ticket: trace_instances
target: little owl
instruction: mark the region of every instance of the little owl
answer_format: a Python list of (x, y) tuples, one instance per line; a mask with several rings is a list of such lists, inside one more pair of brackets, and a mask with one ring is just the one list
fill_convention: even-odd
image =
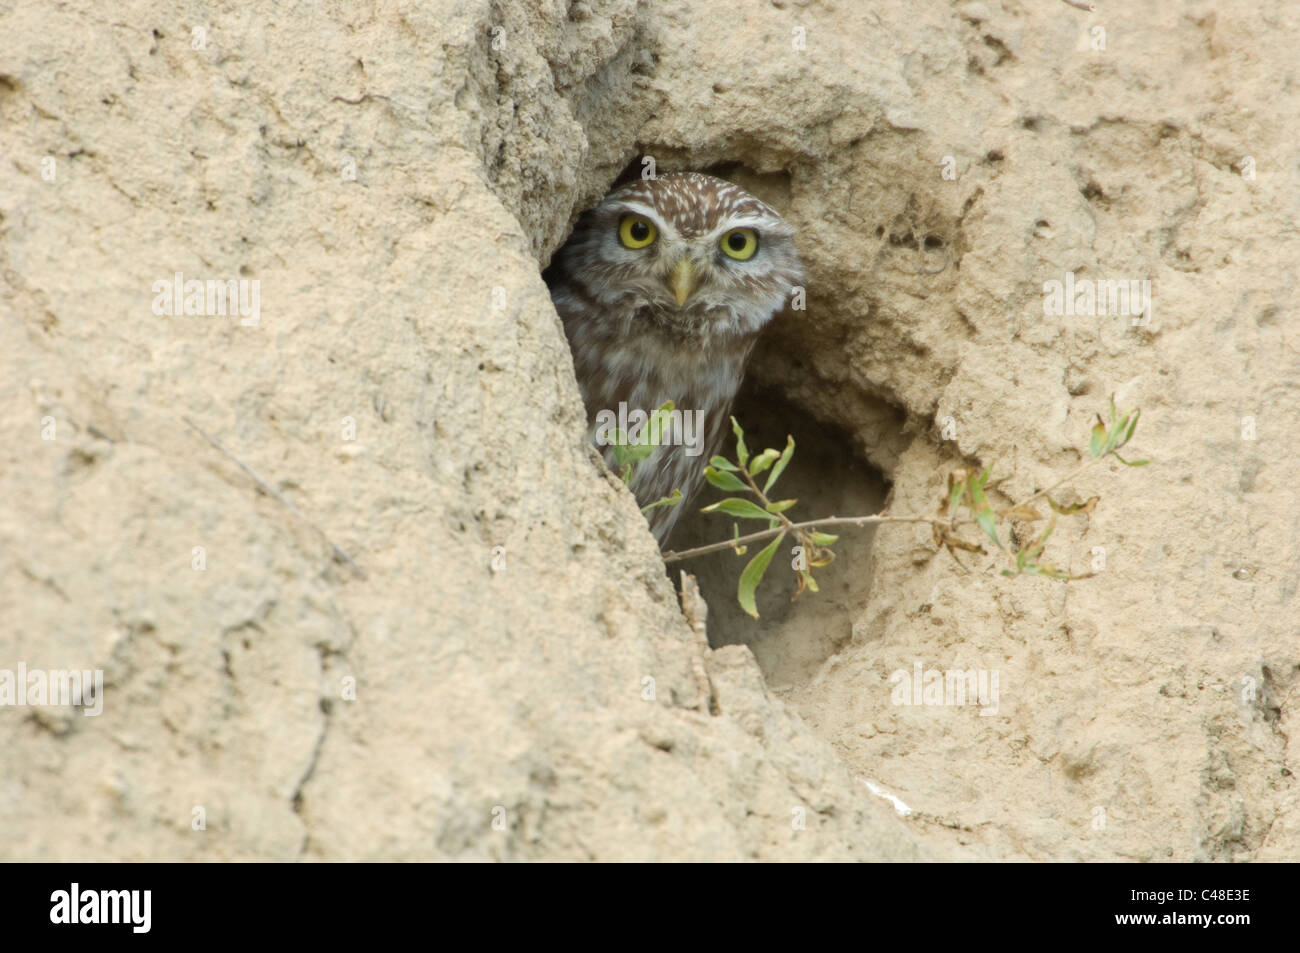
[[(802, 281), (802, 268), (792, 240), (793, 228), (769, 206), (735, 185), (700, 173), (680, 173), (632, 182), (610, 193), (597, 207), (584, 214), (544, 275), (568, 337), (593, 436), (599, 437), (597, 418), (651, 411), (672, 400), (677, 411), (693, 413), (697, 438), (680, 442), (664, 441), (652, 455), (636, 464), (629, 484), (642, 507), (680, 490), (685, 498), (676, 506), (660, 506), (645, 512), (652, 531), (662, 546), (700, 483), (709, 458), (719, 452), (727, 432), (730, 407), (743, 378), (744, 367), (758, 335)], [(613, 448), (602, 448), (607, 466), (617, 469)]]

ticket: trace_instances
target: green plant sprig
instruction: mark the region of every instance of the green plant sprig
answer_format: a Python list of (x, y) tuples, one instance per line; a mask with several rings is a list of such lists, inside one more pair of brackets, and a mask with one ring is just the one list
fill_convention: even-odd
[[(786, 447), (781, 451), (770, 448), (751, 458), (744, 440), (743, 430), (733, 416), (732, 423), (736, 439), (736, 462), (721, 456), (712, 457), (704, 472), (707, 481), (719, 489), (752, 493), (759, 503), (739, 497), (730, 497), (704, 508), (701, 512), (722, 512), (741, 518), (766, 520), (774, 539), (749, 562), (741, 574), (738, 590), (738, 601), (744, 610), (757, 619), (756, 590), (782, 541), (792, 533), (801, 548), (796, 563), (798, 586), (796, 597), (807, 589), (818, 591), (818, 585), (810, 570), (828, 565), (835, 557), (829, 547), (839, 539), (835, 535), (797, 526), (783, 514), (798, 501), (794, 499), (772, 500), (768, 494), (792, 459), (795, 448), (794, 438), (788, 435)], [(740, 555), (747, 550), (739, 540), (739, 527), (735, 524), (735, 539), (729, 545)], [(770, 469), (770, 474), (761, 489), (755, 479)]]
[[(645, 424), (634, 441), (621, 429), (614, 430), (612, 446), (620, 477), (625, 484), (629, 484), (637, 466), (651, 455), (660, 447), (664, 433), (671, 424), (671, 416), (676, 404), (671, 400), (664, 403), (649, 415)], [(670, 494), (639, 508), (644, 513), (659, 506), (673, 506), (683, 501), (684, 497), (680, 488), (674, 488)]]
[[(1036, 522), (1045, 519), (1032, 504), (1045, 498), (1053, 512), (1044, 531), (1034, 540), (1009, 553), (1014, 568), (1002, 570), (1005, 576), (1039, 575), (1064, 581), (1087, 578), (1092, 574), (1072, 575), (1039, 560), (1060, 515), (1091, 514), (1100, 499), (1097, 495), (1080, 504), (1064, 505), (1049, 495), (1110, 455), (1129, 467), (1145, 466), (1149, 460), (1126, 461), (1118, 452), (1132, 440), (1140, 414), (1137, 409), (1118, 415), (1111, 397), (1109, 425), (1099, 417), (1091, 432), (1088, 461), (1060, 480), (1039, 491), (1020, 504), (994, 509), (986, 495), (991, 484), (993, 465), (979, 472), (958, 469), (949, 473), (947, 488), (935, 516), (895, 516), (883, 513), (866, 516), (834, 517), (794, 522), (785, 514), (798, 500), (771, 500), (767, 495), (794, 455), (795, 443), (789, 436), (785, 450), (767, 449), (751, 458), (739, 422), (731, 418), (736, 439), (736, 461), (714, 455), (704, 473), (709, 483), (723, 491), (751, 494), (756, 500), (732, 496), (702, 508), (702, 512), (766, 521), (767, 528), (742, 536), (736, 523), (731, 539), (678, 552), (669, 551), (662, 554), (666, 564), (728, 549), (744, 556), (750, 543), (772, 540), (743, 568), (736, 597), (744, 610), (757, 619), (755, 593), (783, 540), (792, 535), (802, 548), (794, 564), (798, 586), (795, 599), (807, 589), (819, 591), (812, 570), (829, 564), (836, 556), (829, 548), (839, 537), (823, 531), (832, 526), (863, 526), (890, 523), (924, 523), (930, 525), (936, 545), (945, 549), (964, 570), (957, 551), (987, 553), (983, 546), (962, 537), (959, 530), (974, 523), (999, 550), (1007, 551), (996, 530), (1000, 521)], [(755, 479), (771, 467), (771, 473), (761, 489)]]

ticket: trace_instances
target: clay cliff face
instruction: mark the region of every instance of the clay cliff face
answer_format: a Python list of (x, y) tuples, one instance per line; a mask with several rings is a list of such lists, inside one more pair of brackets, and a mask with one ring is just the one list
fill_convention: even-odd
[[(129, 2), (108, 19), (93, 3), (21, 4), (0, 16), (0, 372), (0, 669), (102, 671), (101, 714), (66, 706), (0, 705), (0, 819), (6, 859), (1295, 859), (1300, 852), (1293, 697), (1300, 680), (1293, 434), (1300, 432), (1296, 302), (1300, 16), (1286, 2), (1081, 11), (1062, 3), (716, 5), (594, 0), (570, 4), (392, 3), (281, 14), (271, 2), (203, 12), (168, 2)], [(643, 155), (665, 170), (710, 169), (752, 188), (798, 226), (809, 307), (781, 318), (754, 357), (748, 414), (776, 400), (801, 428), (832, 430), (899, 512), (932, 511), (950, 468), (999, 462), (1002, 500), (1022, 499), (1072, 469), (1109, 394), (1144, 413), (1134, 446), (1149, 468), (1098, 467), (1076, 484), (1097, 511), (1062, 523), (1046, 555), (1089, 581), (1005, 579), (991, 555), (960, 569), (916, 527), (886, 526), (836, 563), (841, 584), (700, 649), (633, 500), (591, 449), (565, 338), (539, 274), (579, 214)], [(915, 666), (998, 672), (999, 708), (893, 705), (891, 673)], [(1044, 285), (1069, 280), (1151, 282), (1148, 315), (1045, 314)], [(697, 711), (701, 665), (714, 685), (715, 714)], [(740, 565), (726, 553), (699, 571), (733, 579)], [(834, 460), (805, 481), (837, 486)]]

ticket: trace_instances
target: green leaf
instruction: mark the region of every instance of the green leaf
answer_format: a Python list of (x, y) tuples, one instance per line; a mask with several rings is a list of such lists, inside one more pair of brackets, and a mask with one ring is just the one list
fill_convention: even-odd
[(1093, 459), (1097, 458), (1101, 456), (1106, 440), (1106, 428), (1100, 421), (1092, 427), (1091, 431), (1090, 448), (1090, 454)]
[(1141, 409), (1137, 409), (1132, 412), (1132, 416), (1127, 431), (1118, 446), (1121, 447), (1127, 444), (1131, 439), (1135, 431)]
[(1122, 463), (1127, 466), (1134, 467), (1139, 467), (1148, 465), (1151, 461), (1147, 459), (1133, 461), (1129, 461), (1125, 459), (1117, 453), (1116, 458)]
[(766, 449), (752, 460), (748, 470), (752, 476), (757, 476), (766, 470), (780, 456), (779, 452), (773, 449)]
[(970, 481), (969, 489), (973, 505), (972, 510), (979, 525), (994, 543), (1001, 549), (1001, 544), (997, 536), (995, 522), (995, 515), (988, 503), (982, 488), (991, 471), (991, 467), (980, 478)]
[(742, 468), (748, 463), (749, 458), (748, 451), (744, 442), (743, 431), (741, 427), (734, 416), (730, 418), (733, 425), (733, 431), (736, 437), (737, 445), (737, 460)]
[(813, 542), (819, 546), (829, 546), (834, 544), (839, 539), (838, 535), (814, 531), (809, 534)]
[(667, 401), (647, 416), (646, 423), (641, 427), (635, 440), (631, 439), (628, 433), (619, 428), (614, 431), (613, 438), (616, 460), (621, 464), (629, 462), (638, 462), (647, 458), (661, 445), (664, 431), (671, 425), (674, 401)]
[(649, 457), (658, 449), (658, 445), (646, 444), (636, 444), (626, 448), (626, 454), (629, 462), (640, 463)]
[(730, 473), (717, 470), (711, 466), (705, 468), (704, 474), (707, 481), (712, 485), (725, 491), (739, 491), (743, 492), (747, 490), (746, 485)]
[(755, 593), (778, 547), (784, 538), (786, 533), (782, 533), (752, 559), (741, 573), (738, 589), (738, 601), (742, 608), (756, 620), (759, 616), (755, 600)]
[(767, 504), (765, 508), (767, 512), (774, 514), (781, 513), (788, 509), (797, 503), (798, 499), (789, 499), (780, 501), (773, 501)]
[(955, 482), (949, 496), (948, 519), (952, 519), (955, 514), (958, 505), (966, 490), (967, 479), (963, 479)]
[(673, 401), (668, 401), (648, 415), (648, 420), (640, 435), (639, 444), (651, 448), (658, 447), (662, 442), (664, 430), (671, 425), (671, 411), (673, 407)]
[(1108, 453), (1117, 447), (1128, 424), (1129, 418), (1129, 414), (1124, 414), (1115, 425), (1108, 430), (1104, 452)]
[(995, 523), (995, 516), (991, 509), (986, 509), (976, 514), (976, 519), (980, 527), (993, 542), (996, 545), (1000, 548), (1002, 547), (997, 535)]
[(640, 433), (636, 442), (630, 441), (627, 433), (620, 429), (614, 430), (614, 441), (612, 445), (615, 453), (616, 461), (621, 465), (640, 462), (650, 456), (657, 448), (657, 444), (648, 443), (646, 434), (649, 428), (648, 423)]
[(752, 502), (748, 500), (737, 498), (728, 498), (705, 507), (700, 511), (705, 513), (720, 512), (743, 518), (760, 519), (768, 521), (774, 521), (774, 517)]
[(805, 570), (801, 570), (800, 574), (803, 579), (805, 584), (812, 592), (816, 593), (820, 591), (818, 586), (812, 574)]
[(787, 440), (787, 445), (776, 464), (772, 470), (764, 487), (765, 494), (770, 490), (791, 460), (795, 447), (795, 443), (792, 436), (788, 435)]
[(1035, 560), (1042, 552), (1048, 539), (1054, 531), (1056, 521), (1053, 515), (1044, 531), (1036, 542), (1027, 551), (1028, 559)]
[(724, 457), (716, 455), (709, 460), (710, 465), (719, 470), (731, 472), (736, 472), (738, 468)]
[(641, 507), (643, 513), (656, 507), (677, 505), (683, 499), (683, 495), (680, 489), (674, 489), (672, 495), (668, 497), (664, 497), (648, 505)]

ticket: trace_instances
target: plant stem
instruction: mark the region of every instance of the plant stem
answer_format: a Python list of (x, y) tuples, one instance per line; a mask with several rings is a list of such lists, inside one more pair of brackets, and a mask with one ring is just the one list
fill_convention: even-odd
[(1043, 489), (1037, 492), (1017, 506), (1024, 506), (1041, 499), (1054, 490), (1073, 480), (1086, 470), (1110, 456), (1115, 451), (1111, 451), (1099, 457), (1090, 459), (1063, 478)]
[[(733, 548), (748, 543), (761, 541), (783, 533), (792, 532), (801, 535), (800, 531), (839, 525), (863, 526), (890, 523), (923, 523), (949, 530), (971, 521), (967, 519), (947, 520), (933, 517), (876, 515), (859, 517), (832, 517), (792, 523), (782, 514), (773, 514), (773, 517), (782, 521), (782, 525), (724, 541), (678, 552), (670, 551), (662, 553), (663, 562), (668, 563)], [(1042, 498), (1113, 454), (1113, 450), (1098, 457), (1090, 459), (1060, 480), (1037, 492), (1016, 506), (1025, 506)], [(769, 501), (755, 483), (745, 466), (739, 471), (766, 507)], [(998, 511), (998, 517), (1002, 516), (1005, 511)]]
[(880, 515), (857, 517), (831, 517), (796, 523), (790, 523), (728, 540), (679, 552), (671, 551), (661, 554), (665, 564), (701, 555), (733, 548), (739, 545), (760, 541), (786, 532), (840, 525), (862, 526), (889, 523), (925, 523), (947, 528), (951, 525), (948, 521), (931, 517), (900, 517)]

